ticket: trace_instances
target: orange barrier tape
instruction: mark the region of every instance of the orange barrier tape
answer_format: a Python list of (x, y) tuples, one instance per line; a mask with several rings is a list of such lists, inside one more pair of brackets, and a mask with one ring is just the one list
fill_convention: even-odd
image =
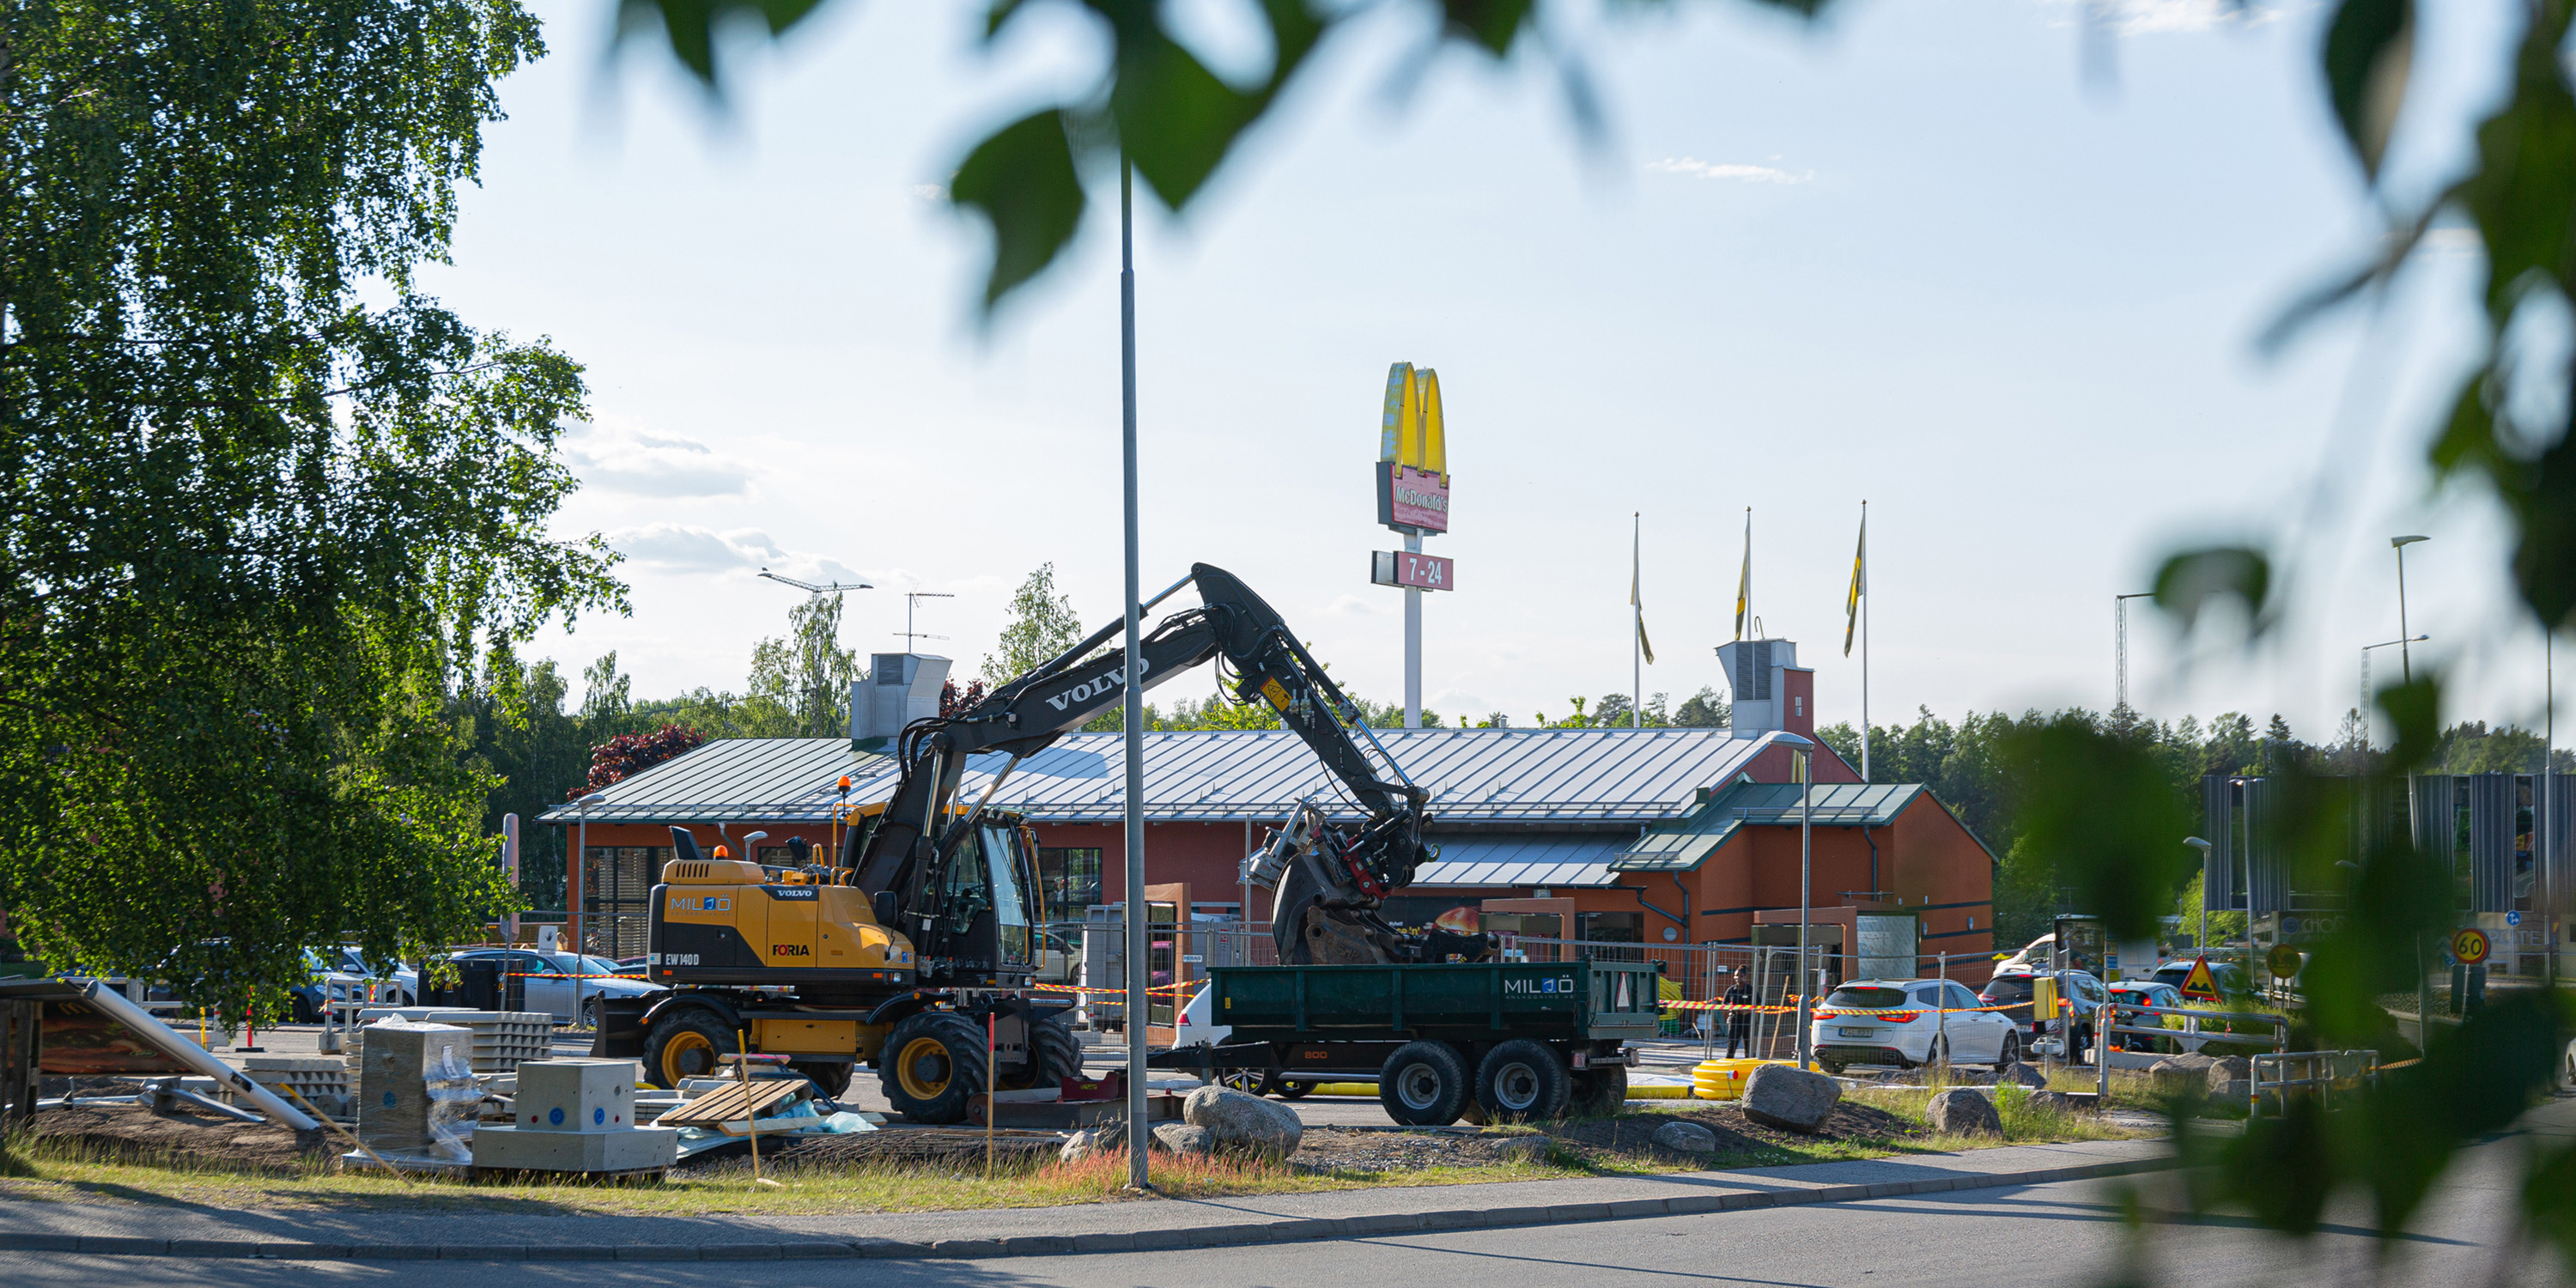
[(563, 974), (539, 972), (505, 972), (503, 977), (510, 978), (578, 979), (624, 979), (643, 980), (649, 977), (644, 974), (611, 974), (595, 973)]
[[(1924, 1007), (1868, 1009), (1819, 1009), (1812, 1013), (1818, 1018), (1866, 1016), (1898, 1014), (1914, 1015), (1995, 1012), (2032, 1007), (2031, 1001), (1965, 1008), (1942, 1008)], [(2061, 1003), (2061, 1010), (2068, 1009)]]
[[(1128, 990), (1053, 984), (1034, 984), (1029, 986), (1034, 990), (1126, 997)], [(1149, 995), (1160, 993), (1178, 993), (1193, 987), (1205, 987), (1205, 980), (1195, 984), (1152, 986), (1145, 990)]]

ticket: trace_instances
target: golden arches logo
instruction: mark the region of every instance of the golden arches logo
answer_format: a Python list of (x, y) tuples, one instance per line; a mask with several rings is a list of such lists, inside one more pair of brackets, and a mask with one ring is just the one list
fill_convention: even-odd
[(1446, 476), (1445, 432), (1437, 374), (1432, 369), (1416, 369), (1408, 362), (1393, 363), (1387, 380), (1379, 460)]

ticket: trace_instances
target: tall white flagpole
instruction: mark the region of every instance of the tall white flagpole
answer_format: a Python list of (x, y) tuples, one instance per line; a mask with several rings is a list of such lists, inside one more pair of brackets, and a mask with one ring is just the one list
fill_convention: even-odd
[(1632, 573), (1631, 594), (1632, 616), (1632, 700), (1631, 729), (1642, 729), (1642, 666), (1655, 660), (1650, 640), (1644, 629), (1642, 615), (1642, 513), (1632, 512)]
[(1871, 728), (1869, 716), (1869, 619), (1870, 597), (1866, 553), (1866, 499), (1862, 503), (1862, 525), (1860, 545), (1861, 635), (1862, 739), (1861, 743), (1863, 780), (1865, 784), (1873, 781), (1870, 770)]

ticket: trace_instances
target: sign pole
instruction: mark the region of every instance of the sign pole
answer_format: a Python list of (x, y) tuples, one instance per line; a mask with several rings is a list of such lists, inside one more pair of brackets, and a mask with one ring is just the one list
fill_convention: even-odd
[[(1422, 687), (1422, 611), (1424, 592), (1418, 587), (1407, 586), (1404, 590), (1405, 600), (1404, 639), (1404, 679), (1405, 705), (1404, 728), (1421, 729)], [(1404, 548), (1407, 553), (1418, 554), (1422, 552), (1422, 539), (1418, 532), (1406, 534)]]

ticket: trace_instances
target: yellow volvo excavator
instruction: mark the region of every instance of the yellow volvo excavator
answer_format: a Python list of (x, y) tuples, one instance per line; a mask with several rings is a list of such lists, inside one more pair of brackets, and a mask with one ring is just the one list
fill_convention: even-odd
[[(957, 1123), (990, 1076), (1003, 1088), (1043, 1087), (1080, 1072), (1080, 1047), (1063, 1017), (1069, 1005), (1031, 992), (1040, 906), (1033, 835), (1018, 816), (985, 807), (1020, 762), (1121, 701), (1125, 651), (1099, 652), (1123, 625), (1113, 624), (954, 716), (912, 721), (894, 742), (899, 779), (889, 799), (859, 810), (837, 856), (775, 866), (702, 855), (688, 831), (673, 827), (674, 856), (654, 890), (646, 972), (671, 992), (605, 1005), (596, 1053), (641, 1057), (655, 1082), (715, 1074), (741, 1034), (755, 1051), (782, 1055), (830, 1094), (845, 1092), (857, 1063), (878, 1068), (889, 1103), (914, 1121)], [(1164, 619), (1138, 646), (1147, 686), (1211, 659), (1231, 668), (1237, 700), (1266, 702), (1313, 747), (1368, 817), (1354, 829), (1325, 829), (1277, 866), (1274, 932), (1282, 961), (1475, 959), (1486, 951), (1483, 936), (1400, 935), (1373, 910), (1430, 855), (1421, 836), (1429, 794), (1406, 778), (1343, 696), (1270, 608), (1232, 575), (1203, 563), (1146, 607), (1194, 584), (1202, 604)], [(968, 756), (1000, 752), (1010, 757), (975, 804), (958, 800)]]

